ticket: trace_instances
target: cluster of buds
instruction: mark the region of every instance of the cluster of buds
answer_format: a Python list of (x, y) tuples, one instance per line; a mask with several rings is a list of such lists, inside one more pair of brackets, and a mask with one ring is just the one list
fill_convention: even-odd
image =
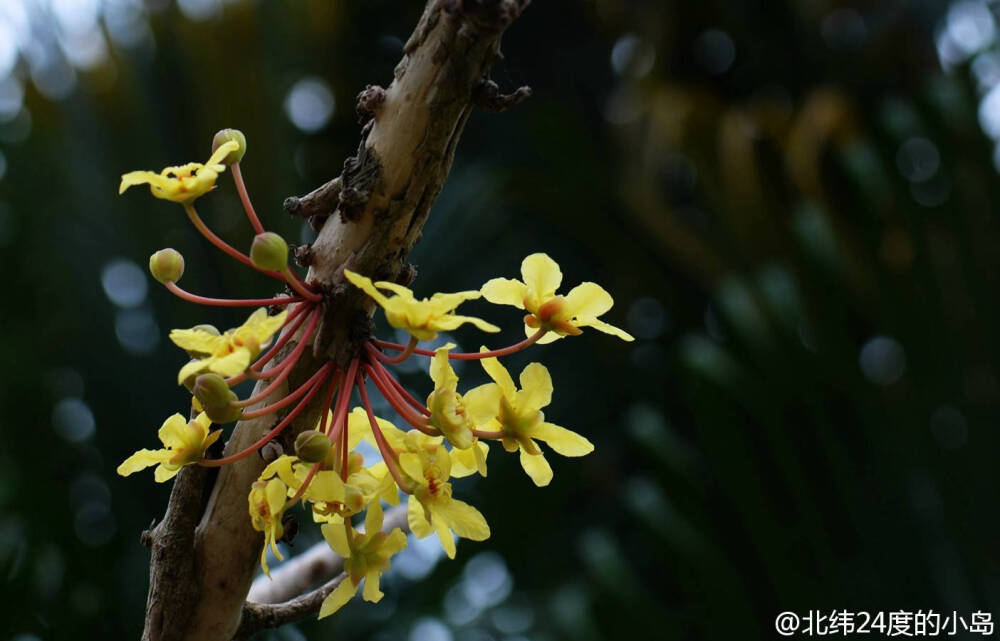
[[(252, 268), (286, 282), (292, 293), (269, 299), (214, 299), (186, 292), (177, 285), (185, 264), (172, 248), (156, 252), (150, 259), (152, 276), (181, 298), (205, 305), (260, 307), (240, 326), (224, 333), (207, 324), (170, 332), (170, 337), (191, 359), (179, 370), (178, 381), (192, 392), (192, 416), (190, 423), (177, 413), (160, 430), (161, 450), (140, 450), (118, 467), (123, 476), (156, 464), (157, 482), (171, 478), (184, 464), (215, 467), (234, 463), (263, 449), (316, 402), (321, 403), (320, 420), (294, 439), (294, 454), (283, 454), (267, 464), (248, 494), (249, 518), (254, 529), (263, 533), (261, 565), (268, 572), (267, 549), (283, 559), (277, 544), (285, 536), (286, 512), (301, 502), (317, 522), (328, 545), (344, 559), (348, 577), (322, 603), (321, 618), (340, 608), (362, 588), (363, 599), (378, 602), (379, 580), (394, 555), (406, 546), (406, 536), (399, 528), (383, 533), (383, 505), (407, 500), (408, 527), (418, 538), (436, 534), (445, 553), (453, 559), (456, 538), (484, 541), (491, 533), (484, 516), (474, 507), (452, 496), (451, 478), (485, 474), (490, 442), (497, 442), (518, 460), (536, 486), (548, 485), (552, 470), (539, 443), (563, 456), (583, 456), (594, 449), (583, 436), (546, 420), (543, 410), (552, 401), (553, 383), (547, 368), (539, 363), (529, 363), (520, 373), (517, 384), (499, 359), (537, 344), (581, 334), (587, 327), (628, 340), (627, 332), (598, 319), (614, 305), (610, 294), (594, 283), (581, 283), (564, 295), (557, 294), (563, 275), (552, 258), (540, 253), (524, 258), (520, 279), (494, 278), (478, 290), (436, 294), (419, 300), (409, 288), (391, 282), (377, 282), (345, 268), (342, 275), (383, 309), (389, 325), (410, 335), (406, 345), (370, 338), (343, 369), (331, 361), (320, 365), (312, 376), (292, 390), (285, 381), (313, 339), (325, 304), (324, 297), (288, 267), (288, 246), (279, 235), (264, 230), (251, 204), (238, 166), (247, 148), (243, 134), (228, 129), (215, 137), (211, 159), (159, 172), (133, 172), (123, 176), (121, 189), (148, 183), (153, 196), (180, 203), (195, 226), (214, 245)], [(430, 351), (419, 346), (467, 323), (489, 334), (500, 328), (479, 318), (455, 313), (461, 303), (479, 298), (524, 310), (525, 340), (501, 349), (456, 352), (451, 343)], [(214, 188), (217, 177), (227, 164), (256, 235), (248, 255), (240, 252), (211, 232), (194, 209), (194, 200)], [(207, 449), (222, 434), (210, 425), (274, 415), (273, 426), (255, 444), (222, 458), (210, 458)], [(398, 381), (391, 368), (411, 358), (429, 357), (428, 373), (435, 387), (422, 403)], [(491, 382), (463, 391), (451, 362), (458, 360), (479, 362)], [(366, 382), (370, 381), (397, 415), (402, 427), (375, 415)], [(241, 401), (232, 387), (248, 379), (258, 380), (258, 392)], [(358, 447), (364, 440), (380, 453), (380, 461), (366, 467)], [(364, 511), (364, 529), (355, 526), (353, 518)]]

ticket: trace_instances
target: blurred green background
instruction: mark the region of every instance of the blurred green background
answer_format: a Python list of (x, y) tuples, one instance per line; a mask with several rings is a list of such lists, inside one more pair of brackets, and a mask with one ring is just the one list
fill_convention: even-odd
[[(568, 284), (594, 279), (616, 295), (608, 320), (637, 335), (632, 345), (592, 332), (510, 358), (512, 370), (538, 358), (551, 369), (557, 389), (547, 417), (589, 436), (598, 449), (582, 460), (551, 458), (556, 474), (551, 487), (535, 489), (513, 458), (494, 448), (487, 480), (459, 482), (456, 493), (480, 508), (494, 528), (489, 542), (460, 544), (458, 560), (441, 562), (434, 543), (412, 544), (383, 582), (387, 596), (378, 606), (356, 601), (330, 620), (307, 622), (269, 634), (271, 639), (333, 638), (435, 641), (770, 638), (778, 611), (922, 609), (1000, 612), (1000, 520), (994, 513), (1000, 398), (998, 160), (993, 141), (1000, 133), (1000, 56), (996, 17), (986, 2), (826, 2), (536, 1), (510, 31), (492, 77), (506, 90), (529, 83), (535, 97), (505, 115), (473, 114), (452, 171), (412, 260), (419, 266), (418, 294), (474, 288), (495, 275), (515, 276), (522, 256), (544, 250), (561, 263)], [(147, 474), (121, 480), (113, 470), (132, 450), (155, 445), (155, 428), (188, 400), (174, 380), (183, 355), (165, 340), (168, 329), (208, 321), (224, 328), (240, 323), (240, 312), (206, 311), (173, 298), (145, 275), (145, 260), (157, 248), (173, 245), (188, 259), (184, 286), (205, 295), (267, 296), (273, 287), (209, 247), (187, 224), (179, 208), (135, 190), (116, 197), (121, 172), (205, 159), (215, 130), (238, 126), (250, 141), (242, 169), (264, 223), (297, 243), (311, 240), (309, 226), (283, 216), (280, 202), (334, 177), (359, 140), (353, 98), (366, 84), (387, 84), (423, 3), (331, 0), (4, 0), (0, 5), (0, 343), (3, 377), (0, 389), (0, 636), (18, 641), (136, 638), (141, 630), (149, 559), (137, 536), (164, 508), (168, 491)], [(228, 177), (198, 205), (209, 224), (240, 248), (252, 237)], [(498, 346), (520, 338), (518, 313), (473, 302), (468, 309), (506, 327)], [(405, 381), (423, 395), (431, 387), (424, 372), (408, 371)], [(452, 339), (474, 350), (481, 336), (459, 332)], [(468, 365), (459, 375), (474, 385), (483, 373)], [(319, 538), (303, 526), (295, 550)]]

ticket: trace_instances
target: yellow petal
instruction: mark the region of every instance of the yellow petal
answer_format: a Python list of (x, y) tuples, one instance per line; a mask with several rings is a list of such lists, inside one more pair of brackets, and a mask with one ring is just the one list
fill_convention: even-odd
[(522, 411), (533, 411), (548, 406), (551, 401), (553, 390), (553, 385), (551, 377), (546, 367), (538, 362), (527, 365), (523, 370), (518, 378), (522, 389), (517, 395), (518, 408)]
[(365, 519), (365, 530), (366, 534), (371, 534), (381, 530), (383, 522), (383, 511), (380, 503), (377, 499), (369, 503)]
[(471, 324), (481, 331), (492, 333), (500, 332), (500, 328), (494, 325), (476, 317), (448, 314), (435, 320), (432, 324), (437, 331), (451, 331), (466, 323)]
[(453, 448), (450, 452), (452, 463), (451, 476), (458, 478), (462, 478), (477, 472), (486, 477), (486, 458), (488, 451), (488, 447), (483, 441), (475, 441), (472, 446), (466, 449), (461, 449)]
[(180, 466), (172, 466), (164, 462), (159, 465), (154, 472), (154, 480), (159, 483), (165, 482), (173, 478), (179, 472)]
[(419, 455), (412, 453), (402, 453), (399, 457), (399, 462), (400, 466), (405, 473), (419, 482), (424, 482), (424, 476), (423, 467)]
[(342, 522), (337, 523), (326, 523), (321, 526), (321, 531), (322, 535), (332, 550), (344, 559), (351, 557), (351, 550), (348, 541), (346, 530), (346, 525)]
[[(307, 498), (312, 501), (335, 502), (341, 503), (345, 501), (345, 491), (344, 484), (339, 474), (331, 470), (324, 470), (316, 473), (305, 493)], [(306, 466), (302, 466), (306, 474), (308, 474)]]
[(372, 570), (365, 575), (363, 593), (363, 600), (370, 602), (379, 602), (384, 595), (379, 588), (380, 574), (377, 570)]
[(449, 559), (454, 559), (456, 554), (456, 548), (454, 538), (445, 519), (440, 514), (435, 511), (432, 514), (432, 525), (442, 547)]
[(326, 597), (322, 603), (318, 617), (320, 619), (330, 615), (337, 611), (353, 598), (357, 591), (357, 586), (352, 583), (349, 577), (345, 577), (337, 587)]
[(450, 293), (436, 293), (426, 301), (435, 314), (445, 314), (453, 311), (463, 302), (480, 298), (481, 294), (479, 291), (471, 290), (467, 291)]
[(376, 288), (370, 279), (345, 268), (344, 273), (345, 277), (353, 284), (362, 290), (372, 298), (380, 305), (384, 307), (388, 301), (387, 297)]
[(553, 474), (552, 469), (542, 454), (534, 455), (529, 454), (522, 448), (520, 451), (520, 461), (523, 468), (528, 475), (537, 486), (542, 487), (548, 485), (551, 481)]
[(405, 299), (416, 301), (415, 297), (411, 289), (399, 284), (386, 281), (379, 281), (374, 283), (374, 286), (379, 289), (385, 289)]
[(542, 422), (531, 431), (531, 437), (543, 441), (553, 450), (563, 456), (576, 457), (588, 454), (594, 450), (593, 444), (586, 438), (570, 430), (548, 422)]
[(167, 418), (158, 430), (158, 436), (161, 442), (168, 448), (183, 448), (187, 441), (185, 432), (189, 429), (187, 420), (180, 413), (176, 413)]
[(623, 330), (600, 320), (596, 319), (588, 319), (577, 323), (578, 326), (586, 327), (590, 327), (607, 334), (615, 336), (629, 342), (634, 341), (634, 338), (629, 334)]
[(143, 449), (134, 453), (119, 465), (117, 469), (117, 473), (122, 476), (127, 476), (151, 466), (159, 464), (167, 460), (171, 457), (171, 453), (166, 450), (155, 450)]
[(417, 498), (412, 495), (408, 497), (407, 514), (408, 524), (412, 533), (419, 538), (425, 538), (434, 531), (427, 520), (424, 513), (424, 508)]
[(478, 541), (486, 540), (490, 535), (490, 529), (483, 515), (474, 507), (462, 501), (455, 499), (445, 501), (433, 511), (435, 516), (443, 516), (451, 530), (461, 538)]
[(169, 337), (172, 342), (182, 349), (198, 353), (207, 354), (213, 353), (226, 339), (219, 335), (212, 334), (208, 332), (196, 329), (175, 329), (170, 332)]
[(223, 159), (231, 152), (239, 150), (240, 144), (230, 139), (218, 147), (205, 164), (208, 165), (216, 165), (221, 164)]
[[(516, 392), (516, 388), (512, 379), (509, 373), (503, 365), (494, 357), (480, 359), (480, 363), (489, 376), (497, 383), (505, 396), (513, 398)], [(488, 351), (486, 347), (481, 347), (480, 351)]]
[(284, 508), (287, 494), (287, 486), (279, 479), (272, 479), (266, 483), (265, 494), (267, 504), (271, 514), (271, 519), (276, 520), (280, 520), (280, 515)]
[(500, 278), (493, 278), (481, 287), (481, 292), (484, 298), (489, 302), (495, 304), (510, 305), (524, 310), (524, 300), (527, 294), (527, 288), (525, 284), (520, 281), (514, 279)]
[(146, 171), (133, 171), (122, 175), (119, 190), (119, 194), (121, 194), (130, 187), (142, 184), (154, 184), (162, 178), (154, 172)]
[(498, 416), (502, 394), (501, 388), (495, 383), (487, 383), (468, 391), (463, 397), (463, 401), (467, 414), (479, 429), (483, 429), (485, 425), (491, 422)]
[(190, 377), (203, 371), (207, 368), (212, 361), (211, 357), (203, 359), (190, 361), (181, 368), (178, 375), (178, 383), (181, 384)]
[(613, 300), (610, 294), (597, 284), (590, 282), (585, 282), (576, 286), (566, 295), (564, 307), (562, 311), (568, 318), (576, 318), (581, 319), (595, 318), (605, 313), (613, 307)]
[(562, 281), (562, 274), (557, 263), (544, 253), (536, 253), (526, 257), (522, 263), (521, 271), (524, 282), (528, 290), (528, 294), (538, 305), (554, 295)]
[(429, 371), (430, 376), (435, 385), (435, 390), (454, 390), (457, 383), (458, 379), (449, 361), (448, 352), (453, 345), (449, 344), (436, 350), (430, 364)]
[(230, 377), (238, 375), (245, 371), (250, 364), (251, 358), (250, 351), (245, 348), (241, 348), (228, 355), (221, 358), (215, 358), (211, 359), (208, 369), (213, 372), (225, 377)]

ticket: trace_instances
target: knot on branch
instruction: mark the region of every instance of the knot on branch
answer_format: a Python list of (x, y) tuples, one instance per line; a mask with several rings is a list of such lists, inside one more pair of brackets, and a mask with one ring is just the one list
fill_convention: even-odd
[(302, 197), (290, 196), (283, 201), (283, 210), (287, 215), (295, 217), (306, 218), (314, 231), (319, 232), (326, 220), (337, 208), (340, 202), (340, 195), (342, 187), (342, 182), (340, 176), (328, 182)]
[(444, 12), (454, 18), (463, 18), (470, 25), (485, 33), (499, 33), (506, 29), (522, 12), (531, 0), (446, 0), (443, 7)]
[(483, 79), (473, 88), (472, 101), (476, 106), (490, 113), (499, 113), (517, 105), (532, 96), (532, 89), (526, 85), (520, 87), (510, 94), (505, 94), (500, 91), (499, 87), (493, 80)]
[(358, 94), (357, 100), (356, 111), (359, 123), (363, 124), (371, 118), (375, 116), (385, 100), (386, 94), (385, 89), (376, 85), (368, 85), (365, 89)]

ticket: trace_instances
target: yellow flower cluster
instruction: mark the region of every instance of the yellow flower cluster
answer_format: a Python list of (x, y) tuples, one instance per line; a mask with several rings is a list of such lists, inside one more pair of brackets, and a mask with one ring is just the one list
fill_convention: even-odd
[[(240, 326), (222, 333), (207, 325), (170, 332), (170, 339), (193, 359), (180, 369), (178, 380), (192, 389), (194, 409), (206, 411), (190, 422), (175, 414), (159, 430), (164, 450), (139, 450), (118, 467), (123, 476), (156, 464), (156, 481), (166, 481), (188, 464), (222, 465), (251, 455), (279, 432), (324, 389), (328, 407), (314, 428), (295, 438), (295, 454), (282, 454), (268, 464), (250, 488), (248, 499), (249, 524), (262, 535), (261, 568), (269, 576), (268, 552), (283, 560), (279, 543), (286, 539), (289, 510), (302, 503), (332, 550), (344, 559), (345, 578), (323, 601), (320, 618), (333, 614), (360, 592), (365, 601), (381, 600), (380, 580), (394, 556), (407, 546), (406, 529), (419, 538), (435, 535), (448, 558), (456, 556), (456, 538), (482, 542), (492, 534), (486, 519), (475, 507), (453, 496), (452, 479), (487, 473), (488, 443), (496, 441), (509, 453), (518, 453), (520, 464), (535, 486), (548, 486), (554, 475), (542, 447), (569, 458), (590, 454), (595, 447), (587, 438), (546, 420), (545, 411), (553, 397), (553, 380), (546, 366), (534, 361), (521, 370), (517, 383), (497, 357), (593, 329), (630, 341), (628, 333), (599, 319), (613, 306), (611, 295), (594, 283), (584, 282), (563, 295), (557, 294), (563, 277), (558, 265), (545, 254), (532, 254), (521, 263), (522, 280), (493, 278), (480, 289), (418, 299), (410, 289), (391, 282), (378, 282), (346, 269), (343, 276), (383, 308), (388, 324), (411, 334), (409, 346), (370, 340), (346, 369), (327, 362), (307, 381), (281, 401), (271, 398), (308, 342), (319, 315), (317, 306), (271, 315), (259, 308)], [(525, 310), (526, 340), (503, 349), (456, 354), (451, 344), (429, 351), (415, 346), (468, 323), (489, 333), (500, 329), (479, 318), (455, 313), (462, 303), (480, 298)], [(259, 417), (299, 401), (256, 445), (222, 459), (206, 459), (206, 451), (222, 431), (210, 431), (211, 420), (233, 420), (258, 401), (271, 403), (246, 415)], [(423, 403), (407, 393), (384, 366), (400, 362), (414, 354), (430, 357), (428, 372), (434, 388)], [(185, 183), (162, 183), (146, 175), (130, 177), (130, 184), (147, 179), (158, 196), (173, 199), (205, 189), (218, 152)], [(286, 340), (259, 357), (276, 333), (289, 324), (288, 337), (308, 318), (312, 319), (285, 363), (279, 363), (266, 373), (253, 361), (268, 362)], [(488, 382), (463, 392), (451, 360), (478, 360)], [(409, 428), (405, 430), (373, 413), (365, 381), (371, 380)], [(273, 378), (254, 398), (239, 402), (229, 386), (248, 377)], [(406, 496), (406, 527), (384, 530), (383, 504), (396, 505)], [(364, 441), (376, 448), (382, 459), (367, 466), (357, 447)], [(347, 411), (355, 387), (362, 405)], [(403, 352), (394, 358), (378, 350), (382, 347)]]

